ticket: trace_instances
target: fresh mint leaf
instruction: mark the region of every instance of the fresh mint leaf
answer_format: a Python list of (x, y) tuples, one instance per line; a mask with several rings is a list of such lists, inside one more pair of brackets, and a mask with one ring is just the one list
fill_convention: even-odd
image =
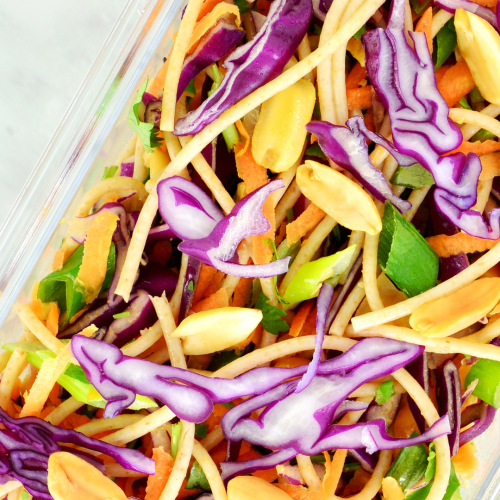
[(415, 13), (419, 15), (420, 14), (426, 9), (430, 2), (430, 0), (427, 0), (419, 4), (419, 0), (410, 0), (412, 6)]
[(434, 445), (432, 442), (429, 446), (429, 450), (428, 463), (425, 473), (425, 482), (429, 482), (434, 478), (436, 466), (436, 454), (434, 450)]
[(202, 439), (205, 438), (206, 438), (207, 434), (208, 424), (204, 424), (200, 423), (199, 424), (195, 424), (195, 436)]
[(186, 485), (186, 489), (190, 489), (207, 491), (211, 491), (209, 483), (203, 470), (197, 461), (195, 461), (192, 466), (190, 472), (187, 484)]
[(154, 148), (160, 147), (162, 143), (162, 139), (158, 136), (159, 130), (154, 128), (153, 124), (141, 122), (139, 118), (139, 108), (142, 104), (142, 99), (147, 87), (149, 81), (149, 77), (146, 77), (146, 79), (134, 97), (128, 116), (128, 125), (140, 138), (146, 152), (152, 153)]
[(171, 442), (171, 455), (174, 460), (177, 454), (180, 442), (182, 426), (182, 423), (177, 423), (172, 425)]
[(104, 170), (103, 176), (101, 180), (103, 180), (114, 177), (119, 167), (117, 166), (108, 166), (110, 167), (105, 167)]
[(438, 33), (435, 40), (435, 48), (433, 52), (433, 56), (435, 64), (435, 70), (442, 66), (453, 52), (457, 44), (457, 37), (454, 22), (454, 18), (451, 18)]
[(262, 311), (263, 317), (261, 324), (264, 329), (273, 335), (277, 335), (281, 332), (289, 331), (289, 325), (281, 318), (287, 315), (286, 313), (278, 308), (269, 304), (269, 299), (261, 292), (255, 306), (258, 309)]
[[(366, 24), (364, 24), (353, 36), (353, 38), (358, 39), (360, 39), (362, 35), (366, 32)], [(431, 0), (427, 0), (429, 1)]]
[(116, 319), (122, 318), (130, 316), (130, 311), (123, 311), (125, 312), (118, 313), (113, 315), (113, 318)]
[(380, 384), (376, 392), (375, 398), (377, 405), (381, 405), (387, 402), (395, 393), (394, 385), (392, 380), (388, 380)]
[(305, 152), (305, 155), (310, 156), (314, 156), (322, 158), (326, 158), (326, 156), (321, 149), (318, 143), (315, 143), (308, 147)]

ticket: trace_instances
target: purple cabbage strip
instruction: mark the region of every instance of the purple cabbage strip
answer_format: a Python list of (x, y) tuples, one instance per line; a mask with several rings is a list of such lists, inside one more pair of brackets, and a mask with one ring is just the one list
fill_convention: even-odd
[(436, 0), (435, 5), (450, 13), (455, 13), (456, 9), (461, 8), (478, 16), (490, 23), (495, 29), (499, 30), (498, 20), (497, 22), (498, 10), (496, 15), (488, 8), (468, 0)]
[[(289, 257), (274, 261), (268, 264), (258, 265), (240, 265), (237, 261), (236, 249), (241, 240), (248, 236), (264, 234), (270, 229), (270, 223), (262, 212), (262, 207), (269, 194), (285, 186), (282, 180), (276, 180), (254, 191), (240, 200), (226, 217), (219, 221), (208, 236), (201, 239), (186, 239), (177, 247), (180, 251), (205, 263), (229, 275), (245, 277), (271, 277), (285, 273), (288, 269)], [(176, 206), (169, 205), (170, 211), (164, 215), (170, 218)], [(200, 219), (208, 220), (208, 216), (200, 211)], [(172, 228), (171, 219), (166, 221)], [(164, 202), (160, 199), (160, 205)]]
[(146, 106), (152, 101), (156, 100), (155, 96), (150, 93), (146, 92), (144, 92), (142, 99), (142, 103)]
[(325, 333), (326, 322), (329, 310), (333, 297), (334, 291), (334, 287), (327, 283), (323, 283), (317, 300), (316, 336), (315, 337), (315, 348), (313, 358), (309, 364), (307, 371), (297, 385), (296, 392), (299, 393), (306, 389), (316, 375), (321, 359), (322, 349)]
[[(212, 412), (212, 403), (226, 403), (240, 397), (263, 393), (290, 378), (302, 376), (307, 370), (307, 366), (301, 366), (289, 369), (264, 367), (253, 369), (233, 379), (212, 378), (178, 368), (160, 365), (144, 360), (126, 356), (115, 346), (81, 336), (75, 336), (71, 344), (73, 353), (81, 365), (90, 381), (108, 402), (105, 411), (106, 418), (115, 416), (133, 402), (138, 394), (158, 399), (169, 406), (180, 418), (198, 422), (205, 420)], [(412, 346), (402, 342), (365, 339), (359, 342), (341, 356), (321, 363), (318, 368), (318, 375), (329, 375), (341, 373), (368, 362), (382, 358), (395, 351), (405, 352), (409, 362), (422, 352), (421, 346)], [(179, 389), (180, 399), (169, 393), (171, 381), (177, 381), (188, 385), (173, 384)], [(136, 373), (141, 373), (141, 378), (136, 377)]]
[(196, 110), (189, 113), (178, 121), (174, 130), (174, 135), (189, 135), (197, 133), (218, 118), (221, 114), (255, 90), (273, 79), (281, 73), (284, 67), (296, 50), (307, 31), (312, 14), (312, 7), (311, 0), (276, 0), (272, 3), (269, 13), (263, 26), (253, 40), (236, 49), (223, 63), (227, 71), (219, 87)]
[(128, 316), (118, 318), (113, 321), (107, 330), (103, 340), (108, 343), (112, 343), (119, 347), (121, 347), (138, 335), (140, 331), (151, 326), (156, 322), (157, 318), (156, 312), (147, 292), (143, 290), (137, 290), (131, 297), (124, 312), (130, 312)]
[(180, 77), (177, 92), (177, 101), (192, 79), (199, 73), (209, 66), (228, 54), (242, 39), (245, 35), (245, 31), (238, 28), (234, 22), (230, 20), (229, 16), (222, 16), (212, 28), (203, 35), (192, 54), (188, 55), (185, 60)]
[(157, 243), (157, 242), (166, 240), (171, 239), (176, 237), (175, 233), (171, 230), (167, 224), (162, 224), (151, 229), (148, 234), (147, 241), (148, 245)]
[(177, 323), (180, 324), (187, 316), (192, 304), (198, 282), (202, 263), (197, 259), (189, 256), (183, 286), (181, 301)]
[[(63, 450), (84, 458), (82, 452), (61, 446), (57, 443), (73, 444), (110, 456), (125, 468), (151, 475), (155, 472), (154, 461), (146, 457), (141, 453), (132, 449), (118, 447), (86, 436), (73, 430), (62, 429), (36, 417), (11, 418), (4, 410), (0, 409), (0, 422), (6, 427), (0, 431), (0, 477), (19, 480), (23, 485), (33, 496), (47, 500), (53, 500), (47, 486), (47, 479), (48, 459), (52, 453)], [(98, 465), (97, 460), (92, 458), (92, 463)]]
[(312, 0), (314, 16), (321, 21), (324, 21), (327, 13), (332, 3), (332, 0)]
[[(400, 198), (393, 193), (382, 172), (374, 167), (369, 158), (368, 147), (365, 138), (365, 134), (361, 132), (359, 124), (360, 117), (353, 117), (346, 122), (347, 127), (334, 125), (324, 121), (313, 121), (306, 126), (306, 130), (317, 137), (321, 148), (327, 157), (348, 171), (375, 197), (382, 202), (389, 201), (403, 214), (411, 208), (411, 203)], [(416, 162), (410, 159), (410, 165)], [(388, 149), (391, 154), (395, 152)]]
[(155, 128), (160, 129), (161, 113), (162, 103), (162, 99), (157, 99), (153, 98), (147, 103), (144, 115), (144, 122), (147, 123), (153, 124)]
[(461, 424), (461, 411), (462, 403), (460, 378), (457, 367), (452, 361), (448, 361), (443, 368), (438, 379), (436, 395), (437, 399), (439, 415), (448, 415), (450, 422), (451, 432), (448, 436), (450, 447), (450, 453), (452, 457), (458, 453)]
[(372, 474), (377, 464), (377, 463), (374, 457), (361, 448), (357, 449), (349, 449), (349, 453), (361, 466), (364, 470), (371, 474)]
[(267, 17), (263, 15), (259, 12), (252, 10), (250, 12), (253, 23), (254, 23), (255, 31), (257, 33), (260, 31), (265, 22), (266, 18)]
[(134, 286), (134, 291), (143, 290), (153, 296), (161, 296), (164, 292), (168, 298), (174, 291), (178, 280), (178, 276), (175, 272), (165, 265), (154, 262), (149, 262), (147, 265), (141, 268), (139, 277)]
[(480, 419), (473, 426), (464, 431), (460, 433), (459, 445), (460, 447), (473, 440), (479, 436), (487, 430), (492, 424), (497, 412), (497, 409), (485, 403)]
[(127, 177), (133, 177), (135, 163), (133, 162), (130, 162), (126, 163), (121, 163), (120, 174), (120, 176)]
[(340, 292), (330, 309), (327, 320), (326, 325), (326, 330), (329, 330), (339, 311), (341, 307), (361, 277), (362, 269), (362, 250), (349, 272), (347, 279)]
[[(429, 395), (430, 385), (430, 373), (428, 365), (428, 353), (423, 352), (422, 355), (410, 363), (406, 368), (407, 370), (420, 385), (423, 388), (427, 395)], [(418, 406), (411, 397), (408, 397), (408, 402), (410, 410), (421, 433), (423, 433), (427, 427), (427, 423)]]
[[(491, 193), (492, 194), (498, 199), (496, 200), (500, 200), (500, 177), (495, 177), (493, 181), (493, 183)], [(499, 11), (500, 13), (500, 8)]]

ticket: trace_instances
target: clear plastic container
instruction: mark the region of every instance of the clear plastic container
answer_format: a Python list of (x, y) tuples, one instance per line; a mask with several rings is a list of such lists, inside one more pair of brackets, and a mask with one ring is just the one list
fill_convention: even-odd
[[(129, 0), (83, 84), (42, 156), (0, 231), (0, 342), (17, 341), (23, 330), (15, 312), (18, 304), (29, 302), (33, 284), (49, 273), (54, 250), (59, 247), (79, 198), (101, 178), (104, 167), (115, 164), (120, 152), (133, 135), (125, 121), (134, 94), (147, 75), (153, 77), (161, 67), (172, 43), (172, 35), (178, 28), (182, 10), (188, 0)], [(500, 497), (500, 418), (497, 418), (488, 431), (475, 441), (479, 465), (473, 478), (462, 481), (461, 495), (463, 500), (494, 500)]]

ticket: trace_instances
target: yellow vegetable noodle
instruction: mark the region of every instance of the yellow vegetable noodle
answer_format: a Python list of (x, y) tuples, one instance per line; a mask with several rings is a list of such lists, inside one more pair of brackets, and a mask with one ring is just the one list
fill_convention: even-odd
[(414, 311), (410, 317), (410, 326), (426, 337), (445, 337), (453, 334), (473, 324), (482, 318), (495, 307), (500, 299), (500, 278), (483, 278), (475, 281), (455, 293), (428, 303), (421, 306)]
[(299, 167), (297, 171), (297, 183), (302, 193), (316, 205), (328, 214), (340, 224), (352, 230), (361, 230), (373, 235), (378, 234), (382, 228), (381, 217), (370, 195), (359, 186), (341, 173), (314, 161), (307, 160), (305, 164)]
[(162, 172), (168, 165), (170, 162), (170, 157), (159, 148), (155, 148), (153, 152), (150, 155), (149, 160), (150, 176), (152, 180), (159, 176)]
[(316, 96), (314, 86), (310, 81), (301, 79), (286, 89), (278, 93), (263, 103), (258, 121), (255, 128), (252, 143), (252, 155), (257, 163), (274, 172), (280, 172), (288, 170), (300, 157), (306, 137), (305, 125), (310, 122), (313, 112)]
[(500, 36), (490, 23), (472, 13), (460, 8), (456, 10), (454, 23), (456, 29), (458, 46), (472, 74), (474, 81), (482, 95), (486, 100), (494, 104), (500, 104)]

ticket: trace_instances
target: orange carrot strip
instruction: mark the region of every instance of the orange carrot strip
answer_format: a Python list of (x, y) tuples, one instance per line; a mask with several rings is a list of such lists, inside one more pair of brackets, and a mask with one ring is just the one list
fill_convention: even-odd
[(460, 99), (469, 93), (475, 86), (474, 80), (465, 60), (464, 59), (450, 68), (444, 75), (438, 84), (438, 89), (450, 108), (458, 103)]
[(206, 289), (217, 272), (218, 271), (214, 268), (203, 263), (202, 265), (198, 282), (193, 300), (193, 304), (196, 304), (202, 297)]
[(212, 294), (208, 297), (198, 302), (192, 309), (196, 313), (209, 310), (221, 308), (229, 306), (228, 299), (227, 290), (224, 288), (222, 288)]
[(315, 335), (316, 333), (316, 323), (317, 309), (315, 306), (309, 313), (301, 331), (300, 330), (299, 336)]
[(253, 278), (240, 278), (240, 280), (234, 291), (232, 305), (234, 307), (244, 307), (250, 299), (252, 291)]
[(166, 75), (168, 68), (170, 56), (169, 56), (156, 76), (151, 82), (149, 86), (148, 92), (158, 98), (158, 92), (163, 91)]
[(304, 486), (299, 485), (285, 484), (279, 484), (274, 484), (286, 493), (294, 500), (325, 500), (325, 496), (322, 490), (315, 488), (308, 488)]
[(34, 312), (38, 319), (42, 321), (44, 321), (46, 317), (46, 313), (42, 303), (40, 299), (35, 299), (31, 301), (30, 301), (29, 305), (30, 309)]
[(311, 299), (304, 302), (295, 316), (292, 322), (290, 329), (288, 333), (291, 337), (297, 337), (301, 331), (312, 308), (314, 304), (314, 300)]
[(315, 205), (311, 203), (301, 215), (295, 220), (286, 226), (287, 242), (288, 246), (290, 246), (301, 238), (310, 230), (317, 226), (326, 215), (324, 211)]
[(433, 47), (432, 34), (432, 6), (430, 6), (424, 13), (417, 23), (415, 30), (417, 32), (422, 32), (426, 35), (427, 43), (430, 53), (432, 54)]
[(193, 98), (190, 101), (188, 105), (188, 110), (191, 111), (197, 109), (201, 103), (201, 99), (202, 89), (207, 76), (205, 72), (202, 72), (195, 76), (194, 80), (195, 94)]
[(488, 180), (500, 175), (500, 154), (496, 153), (491, 153), (493, 154), (483, 155), (481, 159), (482, 170), (479, 177), (480, 180)]
[(471, 236), (465, 233), (460, 232), (452, 236), (442, 235), (433, 236), (426, 239), (429, 244), (440, 257), (447, 257), (464, 253), (484, 252), (494, 247), (500, 240), (490, 240)]
[(361, 66), (359, 62), (357, 62), (350, 72), (346, 79), (346, 90), (354, 89), (358, 88), (360, 84), (363, 80), (367, 78), (367, 72), (366, 68)]
[(265, 243), (265, 240), (270, 239), (274, 241), (275, 227), (275, 209), (273, 199), (269, 196), (264, 203), (262, 210), (264, 215), (270, 223), (271, 225), (270, 229), (265, 233), (263, 235), (253, 236), (252, 241), (253, 241), (254, 259), (256, 264), (265, 264), (270, 262), (273, 256), (273, 250), (269, 244)]
[[(252, 476), (261, 478), (269, 482), (274, 482), (278, 477), (278, 475), (275, 468), (272, 469), (257, 471), (251, 473)], [(239, 462), (260, 458), (263, 456), (259, 452), (254, 449), (251, 449), (247, 452), (239, 455), (237, 461)]]
[(52, 270), (55, 271), (61, 270), (64, 264), (65, 258), (65, 251), (63, 250), (57, 250), (54, 255), (54, 256), (52, 264)]
[(250, 137), (243, 124), (241, 120), (237, 120), (235, 124), (238, 131), (246, 140), (243, 149), (238, 152), (237, 154), (238, 156), (242, 156), (247, 150), (250, 143)]
[(453, 65), (442, 65), (435, 73), (436, 81), (439, 88), (440, 83), (442, 79), (446, 73), (452, 66)]
[(174, 461), (170, 454), (164, 451), (162, 447), (153, 449), (152, 457), (155, 462), (155, 474), (148, 477), (145, 500), (158, 500), (171, 474), (174, 463)]
[(58, 324), (60, 312), (57, 303), (53, 302), (55, 303), (52, 303), (46, 320), (46, 325), (48, 330), (55, 335), (58, 333)]
[(364, 87), (352, 89), (347, 90), (347, 100), (348, 110), (360, 109), (364, 110), (370, 108), (372, 104), (372, 85), (367, 85)]
[(303, 366), (309, 364), (311, 360), (299, 356), (293, 355), (289, 355), (291, 356), (286, 356), (275, 361), (271, 366), (278, 368), (294, 368), (299, 366)]
[(236, 158), (236, 163), (238, 175), (243, 181), (245, 184), (247, 194), (249, 194), (255, 190), (267, 184), (269, 181), (266, 169), (260, 165), (256, 163), (251, 153), (251, 149), (247, 149), (244, 154), (240, 155), (239, 154), (244, 148), (243, 144), (240, 143), (235, 146)]
[(347, 454), (347, 450), (337, 449), (331, 462), (328, 452), (324, 452), (326, 472), (322, 482), (322, 489), (325, 494), (326, 498), (333, 498), (341, 478), (345, 461)]
[(487, 140), (483, 142), (477, 141), (475, 142), (463, 141), (461, 145), (455, 150), (448, 154), (452, 154), (458, 152), (462, 152), (466, 154), (472, 152), (480, 156), (492, 153), (496, 151), (500, 151), (500, 142), (493, 140)]
[(224, 278), (225, 274), (220, 271), (217, 271), (210, 283), (208, 285), (201, 299), (205, 299), (210, 296), (217, 291), (220, 287), (221, 283)]
[(494, 8), (497, 4), (497, 0), (471, 0), (475, 3), (491, 9)]
[(214, 7), (223, 1), (224, 0), (205, 0), (200, 9), (197, 19), (197, 21), (199, 21), (206, 15), (212, 11)]

